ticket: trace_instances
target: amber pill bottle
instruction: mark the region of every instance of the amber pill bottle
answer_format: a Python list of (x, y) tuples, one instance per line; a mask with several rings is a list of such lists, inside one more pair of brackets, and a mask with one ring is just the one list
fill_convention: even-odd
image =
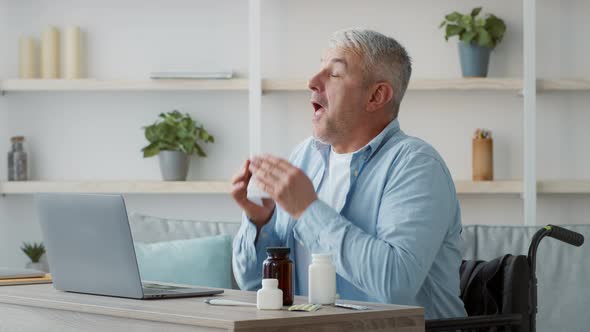
[(278, 279), (278, 288), (282, 290), (283, 294), (283, 305), (293, 305), (293, 263), (289, 258), (290, 248), (286, 247), (267, 247), (266, 251), (267, 253), (267, 257), (263, 264), (263, 278), (268, 279)]

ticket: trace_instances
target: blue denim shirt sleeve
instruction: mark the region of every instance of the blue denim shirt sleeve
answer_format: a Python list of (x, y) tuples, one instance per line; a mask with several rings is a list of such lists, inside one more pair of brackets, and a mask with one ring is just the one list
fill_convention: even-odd
[(282, 241), (276, 233), (275, 228), (278, 207), (276, 207), (270, 220), (263, 226), (257, 240), (257, 226), (242, 212), (242, 222), (239, 230), (234, 239), (233, 248), (232, 264), (234, 276), (239, 287), (243, 290), (256, 290), (261, 288), (262, 272), (262, 264), (266, 257), (266, 247), (273, 246), (281, 246)]
[(405, 160), (405, 164), (397, 170), (398, 174), (391, 174), (381, 200), (376, 235), (369, 234), (357, 227), (324, 202), (316, 200), (301, 215), (294, 228), (295, 238), (313, 252), (331, 253), (338, 273), (358, 288), (384, 302), (391, 303), (410, 303), (422, 285), (441, 246), (454, 211), (454, 193), (451, 189), (448, 176), (439, 161), (428, 155), (416, 153)]

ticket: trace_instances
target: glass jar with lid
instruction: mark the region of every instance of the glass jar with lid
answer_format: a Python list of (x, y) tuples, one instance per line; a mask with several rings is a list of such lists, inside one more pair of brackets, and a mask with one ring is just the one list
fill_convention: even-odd
[(28, 180), (28, 166), (27, 159), (28, 159), (26, 151), (24, 149), (24, 142), (25, 138), (22, 136), (11, 137), (12, 148), (8, 153), (8, 181), (24, 181)]

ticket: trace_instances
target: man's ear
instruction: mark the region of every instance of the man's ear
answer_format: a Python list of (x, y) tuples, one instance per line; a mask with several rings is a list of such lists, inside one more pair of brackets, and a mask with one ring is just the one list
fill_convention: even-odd
[(393, 88), (389, 83), (385, 82), (379, 82), (375, 84), (371, 87), (367, 108), (367, 112), (373, 112), (377, 110), (381, 109), (393, 99), (393, 92), (394, 94)]

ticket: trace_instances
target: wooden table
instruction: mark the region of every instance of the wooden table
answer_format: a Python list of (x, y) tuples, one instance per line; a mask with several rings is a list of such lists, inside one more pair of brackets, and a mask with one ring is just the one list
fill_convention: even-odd
[[(260, 311), (253, 307), (235, 307), (213, 306), (203, 303), (204, 297), (155, 300), (138, 300), (79, 294), (57, 291), (49, 284), (33, 285), (5, 286), (0, 287), (0, 331), (125, 331), (303, 331), (307, 332), (314, 331), (424, 331), (424, 322), (423, 309), (419, 307), (341, 301), (345, 303), (356, 303), (371, 306), (371, 310), (362, 311), (326, 306), (315, 312), (264, 311)], [(255, 303), (256, 293), (233, 290), (225, 290), (224, 294), (217, 297)], [(305, 297), (296, 297), (295, 303), (305, 303)]]

